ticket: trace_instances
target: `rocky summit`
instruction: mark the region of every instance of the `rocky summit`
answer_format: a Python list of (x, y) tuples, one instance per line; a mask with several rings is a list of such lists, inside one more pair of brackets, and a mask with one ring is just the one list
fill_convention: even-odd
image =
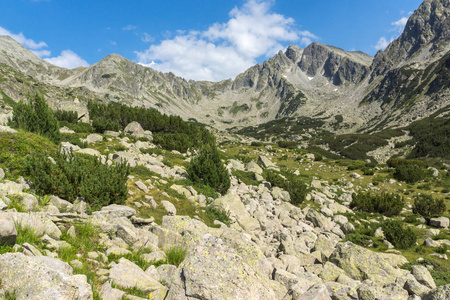
[(351, 52), (315, 42), (303, 49), (293, 44), (262, 64), (255, 65), (233, 79), (218, 82), (188, 81), (171, 73), (162, 73), (112, 54), (90, 67), (66, 70), (43, 61), (9, 37), (0, 37), (0, 299), (88, 299), (221, 300), (226, 299), (439, 300), (450, 299), (450, 209), (450, 105), (449, 101), (450, 67), (450, 4), (448, 0), (425, 0), (409, 19), (401, 36), (373, 58), (361, 52)]

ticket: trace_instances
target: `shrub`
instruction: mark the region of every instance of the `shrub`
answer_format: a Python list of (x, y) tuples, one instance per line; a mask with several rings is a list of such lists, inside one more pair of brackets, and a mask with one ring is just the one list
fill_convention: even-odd
[(392, 168), (396, 168), (399, 165), (416, 165), (423, 168), (426, 167), (426, 163), (424, 161), (418, 160), (407, 159), (395, 158), (391, 158), (386, 162), (388, 166)]
[(50, 139), (55, 143), (59, 143), (60, 141), (59, 123), (43, 97), (37, 93), (35, 93), (34, 97), (29, 97), (29, 104), (21, 101), (14, 106), (12, 118), (10, 119), (9, 124), (12, 127), (22, 129), (26, 131), (35, 132)]
[(243, 182), (247, 185), (252, 185), (256, 186), (260, 183), (256, 180), (254, 173), (240, 170), (232, 170), (232, 175), (236, 176), (241, 182)]
[(259, 142), (253, 142), (252, 141), (251, 146), (258, 147), (263, 146), (263, 143)]
[(272, 170), (265, 169), (263, 174), (266, 181), (271, 182), (272, 186), (276, 186), (281, 188), (285, 190), (290, 194), (291, 202), (292, 204), (297, 205), (301, 204), (305, 200), (307, 192), (307, 187), (305, 183), (301, 180), (299, 176), (297, 176), (292, 173), (288, 173), (284, 174), (285, 179), (278, 173)]
[(288, 149), (296, 148), (297, 143), (296, 142), (288, 141), (287, 141), (282, 140), (277, 142), (278, 146), (282, 148), (290, 148)]
[(315, 158), (314, 161), (322, 161), (323, 160), (323, 156), (320, 154), (315, 154)]
[(425, 177), (425, 173), (423, 169), (418, 166), (414, 164), (412, 165), (398, 165), (396, 166), (394, 174), (393, 174), (395, 179), (409, 183), (414, 183), (418, 181), (423, 180)]
[(34, 187), (38, 193), (42, 195), (49, 194), (55, 195), (72, 202), (78, 197), (83, 197), (92, 209), (96, 210), (104, 206), (115, 203), (118, 204), (123, 204), (127, 197), (127, 187), (126, 183), (129, 172), (129, 167), (123, 163), (112, 165), (102, 164), (99, 158), (91, 156), (69, 153), (62, 153), (59, 151), (55, 154), (54, 163), (46, 156), (39, 154), (30, 155), (27, 159), (26, 164), (27, 171), (34, 183)]
[(434, 198), (430, 195), (424, 194), (420, 194), (422, 195), (416, 195), (414, 198), (414, 204), (412, 209), (414, 214), (419, 214), (425, 217), (429, 217), (434, 215), (438, 215), (442, 214), (445, 210), (446, 206), (444, 200), (445, 199), (440, 199)]
[(392, 194), (388, 193), (376, 194), (368, 192), (366, 193), (362, 193), (356, 194), (355, 192), (352, 196), (352, 201), (349, 208), (356, 208), (363, 211), (374, 213), (380, 213), (387, 216), (396, 215), (400, 213), (405, 203), (405, 202), (402, 196), (398, 194)]
[(229, 174), (221, 160), (219, 151), (215, 145), (216, 144), (206, 144), (200, 151), (199, 155), (191, 160), (187, 168), (188, 175), (194, 184), (207, 185), (213, 188), (217, 192), (224, 194), (229, 190), (231, 182)]
[(386, 239), (390, 242), (397, 248), (402, 249), (406, 249), (412, 246), (416, 243), (417, 237), (413, 230), (411, 228), (403, 229), (402, 222), (395, 220), (388, 220), (382, 224), (382, 228), (385, 235)]
[(58, 121), (63, 121), (76, 124), (78, 121), (78, 113), (75, 111), (71, 111), (57, 110), (53, 112)]
[(229, 226), (230, 224), (229, 212), (227, 212), (222, 208), (218, 207), (214, 205), (211, 205), (206, 208), (206, 213), (212, 217), (212, 219), (217, 220)]

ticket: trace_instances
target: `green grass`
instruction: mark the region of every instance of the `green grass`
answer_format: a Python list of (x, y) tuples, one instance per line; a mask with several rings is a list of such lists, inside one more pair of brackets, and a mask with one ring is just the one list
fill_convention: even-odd
[(236, 176), (239, 180), (243, 182), (247, 185), (251, 185), (258, 186), (260, 182), (255, 179), (255, 174), (252, 172), (250, 172), (238, 170), (233, 169), (232, 171), (232, 175)]
[(132, 252), (131, 254), (119, 255), (110, 254), (108, 257), (109, 262), (113, 261), (117, 263), (118, 262), (120, 258), (125, 258), (139, 266), (142, 270), (145, 270), (156, 262), (148, 262), (144, 259), (142, 257), (143, 254), (150, 253), (152, 252), (152, 249), (148, 248), (142, 248), (144, 249), (139, 249)]
[(166, 263), (174, 265), (178, 267), (183, 261), (185, 258), (187, 253), (187, 249), (182, 246), (178, 245), (165, 249), (164, 250), (164, 251), (166, 255)]
[(27, 243), (32, 244), (36, 246), (40, 244), (40, 239), (36, 232), (33, 228), (29, 227), (23, 226), (19, 223), (16, 223), (15, 225), (17, 233), (17, 235), (16, 244), (21, 245), (24, 243)]

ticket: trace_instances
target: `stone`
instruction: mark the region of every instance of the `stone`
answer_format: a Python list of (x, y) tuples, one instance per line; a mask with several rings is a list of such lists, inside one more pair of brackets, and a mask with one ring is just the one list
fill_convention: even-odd
[(346, 274), (345, 273), (343, 270), (332, 263), (330, 262), (326, 262), (323, 266), (323, 268), (321, 272), (318, 276), (325, 282), (336, 281), (338, 277), (342, 274)]
[(135, 184), (138, 188), (140, 190), (145, 193), (149, 193), (149, 189), (148, 188), (145, 184), (140, 181), (136, 181)]
[(5, 173), (3, 169), (1, 167), (0, 170), (0, 180), (3, 180), (5, 177)]
[(383, 231), (381, 227), (380, 227), (376, 229), (375, 234), (374, 232), (375, 237), (382, 239), (385, 239), (385, 236)]
[(15, 223), (10, 219), (2, 216), (1, 214), (0, 217), (0, 246), (4, 245), (8, 246), (12, 246), (15, 244), (17, 236), (17, 232), (15, 227)]
[(309, 208), (306, 215), (306, 219), (314, 224), (314, 226), (320, 228), (324, 230), (331, 230), (334, 226), (333, 222), (324, 216), (313, 209)]
[(449, 227), (450, 223), (450, 222), (449, 218), (445, 217), (441, 217), (437, 218), (431, 218), (429, 222), (430, 226), (447, 229)]
[(434, 241), (434, 240), (428, 237), (424, 242), (424, 245), (430, 247), (435, 247), (433, 248), (440, 247), (440, 243), (438, 241)]
[(418, 282), (426, 286), (431, 289), (437, 288), (433, 278), (427, 268), (421, 265), (414, 265), (410, 268), (412, 268), (411, 272)]
[(358, 294), (359, 300), (371, 300), (378, 299), (382, 300), (399, 299), (408, 299), (408, 292), (402, 288), (392, 283), (384, 285), (385, 286), (375, 284), (375, 283), (369, 280), (365, 280), (361, 285), (359, 285), (357, 290)]
[(70, 265), (74, 268), (82, 269), (83, 267), (83, 263), (80, 261), (76, 259), (71, 261), (70, 260)]
[(229, 165), (230, 164), (232, 169), (233, 169), (244, 171), (245, 169), (245, 167), (243, 163), (239, 161), (234, 159), (230, 159), (229, 161)]
[(174, 265), (164, 264), (157, 267), (156, 270), (158, 274), (160, 282), (161, 282), (165, 285), (167, 284), (169, 287), (170, 288), (171, 283), (171, 279), (173, 275), (176, 271), (178, 269)]
[(247, 171), (252, 172), (256, 174), (261, 175), (263, 172), (262, 168), (254, 161), (253, 160), (249, 162), (245, 167)]
[(326, 282), (325, 284), (332, 299), (336, 300), (353, 299), (358, 299), (358, 294), (356, 289), (348, 286), (341, 283), (335, 282)]
[(89, 144), (95, 143), (103, 141), (103, 137), (99, 134), (89, 134), (86, 138), (86, 142)]
[(57, 207), (60, 212), (69, 212), (73, 210), (73, 204), (68, 201), (52, 195), (51, 197), (50, 195), (49, 203)]
[(7, 253), (0, 256), (0, 277), (2, 280), (2, 287), (4, 291), (15, 292), (16, 299), (47, 299), (51, 300), (66, 299), (88, 300), (93, 299), (92, 291), (85, 275), (72, 275), (72, 268), (67, 264), (57, 259), (46, 257), (42, 257), (26, 256), (20, 253)]
[(150, 262), (155, 262), (163, 260), (166, 260), (166, 256), (165, 252), (161, 251), (157, 251), (150, 253), (141, 255), (141, 256), (145, 261)]
[(58, 251), (63, 248), (71, 248), (72, 246), (68, 243), (64, 241), (58, 241), (52, 238), (46, 234), (47, 235), (42, 236), (41, 241), (46, 244), (47, 248), (51, 250), (55, 250)]
[(111, 254), (118, 256), (130, 254), (133, 253), (129, 250), (121, 247), (114, 246), (112, 247), (107, 249), (106, 251), (106, 255), (109, 256)]
[(173, 184), (170, 188), (180, 194), (186, 196), (184, 197), (188, 198), (194, 195), (189, 191), (189, 190), (184, 187), (180, 185)]
[(418, 282), (416, 278), (412, 275), (411, 274), (407, 274), (406, 279), (406, 281), (404, 285), (404, 289), (408, 291), (409, 294), (413, 294), (421, 296), (425, 293), (431, 290), (430, 289), (430, 288), (425, 286)]
[(347, 275), (356, 280), (360, 280), (369, 279), (380, 284), (387, 284), (395, 281), (399, 277), (404, 276), (407, 271), (397, 268), (397, 266), (408, 262), (403, 256), (392, 254), (377, 253), (354, 244), (348, 241), (344, 243), (338, 243), (336, 249), (330, 257), (330, 261), (344, 270)]
[(258, 161), (264, 168), (276, 168), (276, 166), (271, 160), (264, 156), (259, 156)]
[(124, 258), (121, 258), (118, 264), (114, 265), (110, 270), (109, 276), (113, 283), (117, 285), (120, 288), (135, 288), (139, 290), (143, 291), (147, 293), (152, 293), (158, 290), (161, 290), (167, 292), (167, 288), (162, 285), (148, 274), (146, 273), (135, 264), (132, 262)]
[[(24, 243), (21, 245), (23, 249), (22, 253), (23, 252), (25, 255), (30, 256), (42, 256), (42, 253), (37, 248), (32, 245), (28, 243)], [(47, 248), (46, 250), (48, 251)]]
[(236, 220), (240, 227), (246, 231), (246, 232), (250, 232), (260, 228), (260, 224), (256, 219), (252, 218), (248, 211), (246, 209), (239, 196), (234, 193), (230, 192), (214, 201), (214, 205), (219, 207), (223, 209), (228, 213), (230, 213), (230, 218)]
[(91, 148), (82, 148), (84, 149), (80, 149), (76, 151), (78, 153), (85, 154), (98, 157), (101, 157), (101, 155), (99, 151)]
[(138, 122), (133, 121), (126, 126), (124, 130), (125, 133), (129, 134), (138, 138), (143, 137), (148, 139), (151, 141), (153, 140), (152, 133), (151, 131), (145, 130), (142, 127)]
[(21, 202), (25, 210), (25, 211), (29, 212), (32, 211), (36, 211), (38, 207), (38, 202), (37, 198), (33, 195), (29, 194), (25, 194), (23, 197)]
[(127, 206), (114, 204), (110, 204), (112, 205), (101, 207), (103, 208), (99, 211), (94, 212), (92, 213), (95, 217), (95, 215), (99, 215), (106, 216), (110, 218), (122, 218), (120, 217), (130, 218), (136, 215), (136, 210)]
[(439, 176), (439, 172), (436, 168), (432, 167), (428, 167), (427, 169), (432, 171), (432, 175), (433, 177), (437, 177)]
[(166, 299), (167, 300), (208, 299), (277, 299), (275, 291), (271, 288), (275, 283), (277, 287), (284, 290), (280, 293), (286, 294), (286, 289), (274, 281), (272, 285), (269, 279), (261, 277), (256, 273), (254, 269), (242, 260), (241, 256), (230, 249), (217, 244), (213, 246), (208, 246), (200, 242), (193, 249), (189, 251), (187, 256), (172, 277), (172, 284)]
[(299, 295), (293, 294), (292, 300), (296, 300), (312, 300), (310, 299), (319, 300), (331, 300), (330, 294), (329, 294), (327, 286), (319, 283), (312, 286), (308, 289), (306, 293)]
[(351, 173), (350, 176), (351, 178), (358, 179), (363, 177), (357, 173)]
[(446, 300), (450, 299), (450, 284), (446, 284), (448, 285), (440, 286), (426, 293), (422, 296), (422, 300)]
[(170, 202), (165, 200), (164, 199), (161, 203), (166, 211), (168, 216), (172, 216), (176, 215), (177, 209), (176, 211), (176, 207)]
[(111, 283), (110, 281), (106, 281), (102, 286), (100, 290), (100, 295), (101, 299), (110, 300), (121, 300), (125, 294), (126, 293), (118, 289), (112, 288)]
[(431, 236), (429, 237), (437, 235), (441, 232), (440, 231), (439, 229), (427, 229), (425, 233), (426, 236)]

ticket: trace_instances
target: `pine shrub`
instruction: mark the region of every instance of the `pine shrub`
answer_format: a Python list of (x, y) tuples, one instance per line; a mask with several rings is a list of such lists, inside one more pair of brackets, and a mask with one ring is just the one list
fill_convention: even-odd
[(188, 165), (187, 172), (190, 179), (194, 184), (209, 186), (219, 193), (224, 194), (227, 192), (231, 184), (230, 177), (228, 171), (225, 167), (220, 158), (220, 154), (215, 144), (206, 144), (200, 151), (199, 155), (191, 160), (190, 164)]
[(272, 170), (265, 169), (263, 175), (266, 181), (270, 182), (272, 186), (276, 186), (281, 188), (287, 191), (290, 195), (291, 203), (295, 205), (299, 205), (305, 200), (306, 196), (308, 190), (306, 185), (300, 178), (300, 177), (295, 175), (291, 173), (287, 173), (283, 174), (284, 178), (278, 173)]
[(56, 110), (54, 113), (55, 116), (60, 122), (63, 121), (71, 123), (75, 123), (74, 124), (78, 122), (78, 114), (76, 111), (72, 111)]
[(350, 208), (373, 213), (380, 213), (387, 216), (398, 215), (401, 211), (404, 206), (405, 202), (402, 196), (398, 194), (383, 193), (377, 194), (368, 192), (366, 193), (362, 193), (356, 194), (355, 192), (352, 196), (352, 201), (350, 205)]
[(91, 156), (78, 154), (57, 152), (53, 158), (55, 163), (52, 162), (47, 156), (40, 154), (33, 154), (28, 157), (26, 161), (26, 168), (28, 173), (33, 181), (36, 192), (42, 195), (49, 194), (55, 195), (72, 202), (79, 197), (83, 197), (93, 210), (97, 210), (104, 206), (112, 204), (124, 204), (128, 193), (126, 182), (129, 174), (129, 167), (123, 163), (112, 165), (102, 164), (100, 158)]
[(29, 102), (27, 103), (21, 101), (13, 107), (13, 113), (12, 117), (9, 121), (9, 125), (14, 128), (18, 128), (26, 131), (38, 133), (38, 134), (48, 138), (58, 144), (60, 141), (59, 123), (52, 110), (48, 106), (43, 96), (35, 92), (34, 97), (28, 97)]
[(387, 240), (393, 244), (397, 248), (402, 249), (406, 249), (412, 246), (416, 243), (417, 237), (414, 231), (410, 228), (404, 229), (401, 221), (393, 220), (388, 220), (382, 224), (382, 228), (385, 236)]
[(404, 181), (408, 183), (414, 183), (418, 181), (423, 180), (425, 177), (425, 173), (424, 169), (423, 169), (417, 165), (413, 164), (409, 165), (400, 164), (395, 167), (394, 178), (400, 181)]
[(414, 204), (412, 209), (414, 214), (419, 214), (425, 217), (429, 217), (434, 215), (438, 215), (442, 214), (445, 210), (446, 206), (444, 200), (445, 199), (439, 199), (435, 198), (430, 195), (426, 194), (423, 194), (414, 196)]

